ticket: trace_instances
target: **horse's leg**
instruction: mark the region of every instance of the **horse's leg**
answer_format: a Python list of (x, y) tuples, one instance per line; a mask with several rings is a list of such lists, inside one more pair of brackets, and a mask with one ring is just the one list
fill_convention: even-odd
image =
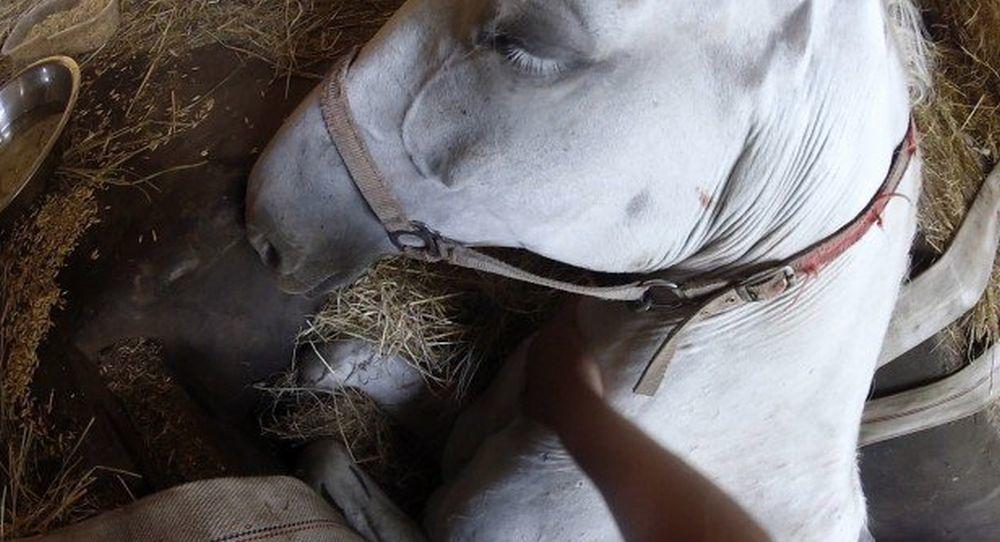
[(1000, 387), (994, 383), (1000, 379), (1000, 346), (994, 346), (965, 369), (941, 381), (923, 387), (869, 402), (866, 406), (862, 424), (860, 444), (864, 446), (903, 436), (949, 423), (980, 412), (1000, 399)]
[(908, 283), (901, 292), (880, 357), (879, 365), (884, 366), (945, 328), (975, 306), (989, 283), (1000, 237), (1000, 168), (996, 168), (986, 180), (955, 238), (944, 255), (931, 268)]
[(415, 522), (398, 509), (373, 481), (359, 468), (355, 465), (346, 449), (339, 443), (332, 440), (323, 440), (308, 446), (303, 453), (297, 474), (304, 481), (340, 509), (350, 525), (368, 540), (410, 542), (426, 540)]
[(300, 385), (310, 388), (333, 390), (348, 387), (359, 389), (368, 395), (396, 422), (416, 435), (432, 439), (440, 438), (448, 427), (453, 406), (444, 393), (436, 394), (429, 388), (421, 373), (400, 356), (381, 356), (376, 346), (362, 340), (345, 340), (326, 344), (306, 344), (301, 347), (296, 357), (297, 377)]

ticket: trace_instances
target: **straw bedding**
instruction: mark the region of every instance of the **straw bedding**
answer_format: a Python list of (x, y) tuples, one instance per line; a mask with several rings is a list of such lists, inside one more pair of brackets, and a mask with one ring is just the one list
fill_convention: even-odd
[(361, 392), (350, 388), (327, 390), (304, 388), (297, 384), (294, 373), (289, 372), (260, 388), (265, 398), (261, 421), (263, 435), (287, 444), (297, 446), (325, 438), (333, 438), (343, 442), (353, 461), (362, 467), (397, 504), (410, 513), (419, 514), (438, 478), (432, 452), (427, 444), (418, 440), (395, 427), (389, 418), (383, 414), (373, 400)]
[[(384, 261), (353, 286), (332, 295), (323, 309), (310, 319), (297, 340), (320, 351), (323, 343), (360, 338), (377, 346), (379, 355), (400, 356), (424, 377), (426, 385), (449, 403), (452, 411), (458, 408), (483, 385), (503, 357), (535, 328), (536, 324), (556, 307), (561, 294), (537, 287), (469, 271), (400, 259)], [(367, 396), (353, 389), (332, 390), (304, 388), (296, 384), (293, 375), (281, 375), (276, 381), (259, 386), (269, 399), (261, 420), (263, 432), (294, 445), (301, 445), (322, 437), (340, 438), (354, 457), (394, 500), (418, 512), (432, 488), (428, 482), (434, 479), (433, 447), (441, 443), (416, 443), (412, 437), (395, 427)], [(522, 256), (516, 263), (549, 275), (567, 278), (568, 271), (558, 265)]]
[[(3, 245), (0, 266), (4, 273), (0, 319), (0, 512), (4, 537), (37, 533), (89, 511), (85, 490), (95, 474), (73, 460), (73, 444), (85, 435), (85, 428), (57, 436), (46, 430), (46, 409), (32, 399), (29, 388), (37, 362), (36, 348), (51, 326), (50, 313), (64, 301), (55, 277), (78, 240), (99, 216), (93, 193), (123, 186), (155, 191), (158, 176), (201, 165), (183, 164), (151, 176), (139, 177), (129, 167), (137, 159), (194, 128), (214, 110), (212, 96), (181, 104), (170, 94), (173, 63), (194, 47), (214, 43), (273, 65), (276, 77), (317, 76), (335, 55), (353, 44), (344, 36), (376, 27), (399, 2), (347, 0), (132, 0), (123, 2), (123, 25), (116, 38), (100, 51), (82, 57), (85, 79), (78, 111), (70, 127), (70, 144), (57, 177), (57, 190)], [(310, 320), (299, 340), (308, 343), (359, 337), (377, 343), (385, 354), (401, 354), (417, 366), (435, 388), (460, 398), (466, 395), (481, 364), (497, 360), (555, 303), (549, 294), (504, 281), (407, 262), (386, 262), (351, 289), (336, 294), (321, 313)], [(998, 159), (1000, 95), (1000, 4), (921, 0), (936, 47), (935, 98), (916, 112), (924, 137), (926, 191), (921, 208), (921, 225), (932, 247), (944, 250), (981, 181)], [(266, 386), (263, 431), (283, 441), (302, 442), (325, 435), (346, 441), (357, 459), (390, 485), (414, 486), (403, 480), (419, 471), (399, 462), (400, 448), (410, 448), (368, 399), (351, 390), (325, 391), (300, 389), (287, 378)], [(1000, 332), (997, 303), (1000, 281), (994, 281), (985, 299), (956, 333), (971, 343), (992, 343)], [(33, 0), (10, 0), (0, 3), (0, 37), (4, 36)], [(90, 92), (97, 76), (120, 71), (118, 87), (101, 96)], [(45, 471), (37, 467), (48, 457), (67, 458), (59, 468)], [(16, 68), (0, 60), (0, 77), (4, 78)], [(132, 74), (125, 66), (140, 67)]]

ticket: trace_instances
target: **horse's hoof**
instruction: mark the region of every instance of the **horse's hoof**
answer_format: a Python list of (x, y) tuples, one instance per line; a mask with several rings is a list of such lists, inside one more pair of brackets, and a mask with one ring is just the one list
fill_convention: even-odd
[(332, 439), (323, 439), (307, 446), (301, 455), (295, 475), (318, 492), (329, 502), (339, 508), (350, 525), (368, 540), (390, 540), (404, 542), (423, 542), (425, 538), (416, 523), (399, 510), (374, 482), (354, 462), (345, 446)]
[(296, 356), (297, 373), (296, 377), (299, 385), (307, 388), (332, 390), (344, 386), (358, 370), (363, 372), (374, 360), (379, 358), (374, 345), (358, 340), (346, 340), (323, 344), (315, 344), (311, 343), (300, 346)]

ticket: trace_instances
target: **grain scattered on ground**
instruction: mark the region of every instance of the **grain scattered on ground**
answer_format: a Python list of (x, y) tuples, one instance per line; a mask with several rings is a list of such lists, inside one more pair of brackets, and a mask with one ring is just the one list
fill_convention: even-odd
[(95, 18), (108, 4), (110, 0), (82, 0), (70, 9), (54, 12), (32, 27), (25, 38), (25, 42), (31, 41), (40, 37), (51, 37), (72, 27)]
[(51, 327), (50, 312), (65, 301), (56, 279), (66, 257), (73, 251), (81, 237), (96, 220), (98, 211), (92, 188), (80, 186), (68, 192), (55, 194), (45, 201), (35, 214), (14, 232), (0, 250), (0, 267), (3, 277), (2, 318), (0, 322), (0, 343), (4, 355), (0, 360), (0, 390), (5, 411), (11, 413), (30, 403), (30, 387), (38, 362), (36, 349)]
[(87, 431), (82, 428), (75, 438), (72, 434), (54, 434), (46, 421), (51, 404), (41, 405), (31, 396), (31, 384), (39, 362), (37, 349), (51, 327), (50, 312), (66, 301), (56, 280), (64, 261), (97, 216), (97, 205), (91, 187), (79, 186), (74, 189), (48, 197), (37, 211), (18, 227), (0, 249), (0, 427), (0, 527), (10, 537), (26, 536), (46, 531), (50, 527), (86, 514), (86, 489), (93, 480), (93, 470), (80, 465), (69, 442), (83, 438)]
[(154, 339), (136, 338), (114, 344), (100, 353), (98, 367), (102, 378), (113, 395), (117, 397), (144, 447), (150, 470), (155, 472), (156, 480), (147, 480), (150, 484), (161, 487), (169, 487), (191, 481), (218, 477), (227, 474), (227, 461), (222, 456), (221, 443), (210, 434), (212, 423), (175, 380), (164, 360), (161, 346)]

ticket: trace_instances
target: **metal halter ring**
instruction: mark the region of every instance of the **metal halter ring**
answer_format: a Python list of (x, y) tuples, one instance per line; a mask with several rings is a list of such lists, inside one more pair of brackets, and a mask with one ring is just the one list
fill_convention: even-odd
[[(635, 302), (634, 307), (637, 312), (647, 312), (655, 310), (670, 310), (678, 308), (686, 304), (686, 300), (679, 285), (675, 283), (663, 281), (655, 280), (647, 283), (648, 288), (641, 298)], [(664, 299), (663, 292), (669, 292), (670, 299)]]
[(424, 224), (414, 221), (411, 225), (413, 229), (388, 232), (390, 240), (400, 251), (406, 255), (433, 262), (443, 260), (444, 254), (441, 245), (442, 240), (439, 234), (430, 229)]

